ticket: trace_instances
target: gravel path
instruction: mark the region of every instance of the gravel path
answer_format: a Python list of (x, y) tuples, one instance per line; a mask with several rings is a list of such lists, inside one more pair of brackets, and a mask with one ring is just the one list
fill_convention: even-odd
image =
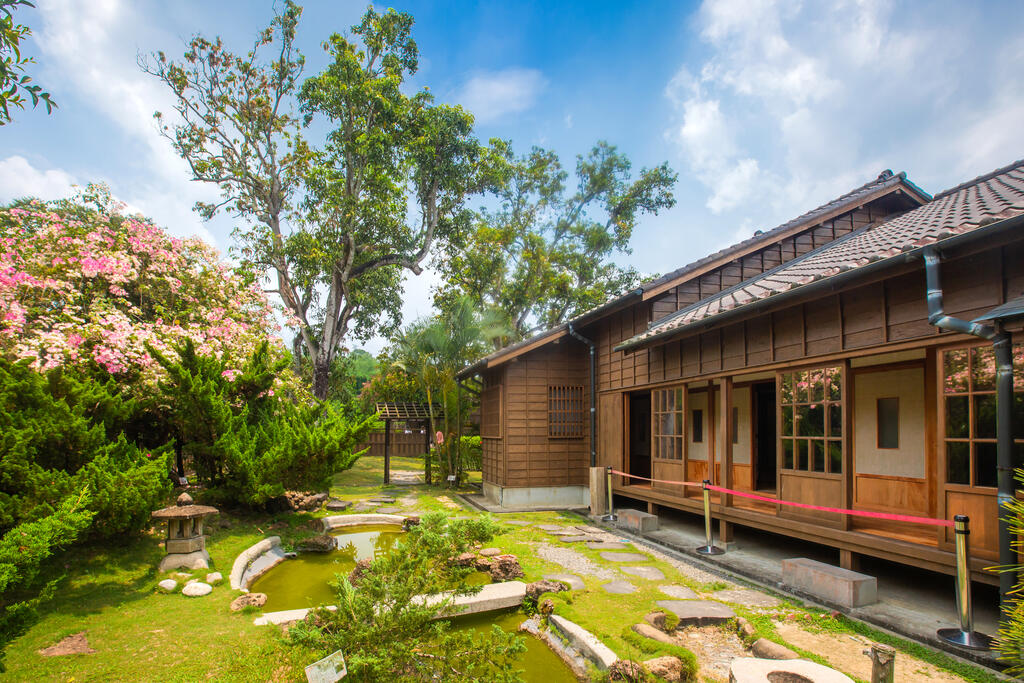
[(541, 542), (535, 545), (537, 555), (543, 559), (559, 565), (571, 573), (583, 574), (601, 579), (614, 579), (617, 575), (616, 571), (602, 567), (580, 553), (567, 547), (560, 547)]
[(719, 576), (706, 571), (695, 566), (685, 561), (678, 560), (648, 546), (637, 546), (656, 559), (665, 562), (677, 570), (685, 576), (696, 581), (704, 583), (715, 582), (721, 582), (725, 584), (730, 588), (736, 588), (735, 584), (725, 580)]

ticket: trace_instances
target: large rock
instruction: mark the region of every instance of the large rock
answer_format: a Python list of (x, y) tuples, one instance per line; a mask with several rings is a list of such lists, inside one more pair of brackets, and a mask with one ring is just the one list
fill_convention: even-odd
[(507, 554), (499, 555), (491, 559), (488, 571), (493, 581), (500, 582), (515, 580), (523, 577), (524, 573), (515, 555)]
[(672, 656), (663, 656), (661, 657), (643, 661), (643, 666), (646, 671), (670, 683), (676, 683), (684, 680), (684, 674), (683, 663), (678, 657)]
[(481, 550), (480, 549), (479, 554), (484, 557), (494, 557), (503, 553), (499, 548), (485, 548)]
[(331, 552), (337, 548), (335, 537), (325, 534), (320, 534), (314, 536), (308, 537), (298, 542), (297, 546), (299, 550), (306, 552)]
[(643, 680), (643, 667), (637, 662), (630, 660), (619, 659), (609, 667), (609, 676), (612, 681), (638, 681)]
[(721, 603), (703, 600), (662, 600), (655, 603), (660, 607), (676, 615), (680, 619), (677, 628), (688, 626), (706, 626), (722, 624), (736, 616), (732, 609)]
[(420, 517), (416, 515), (412, 515), (405, 517), (402, 523), (402, 527), (404, 531), (409, 531), (412, 527), (417, 526), (421, 523)]
[(267, 602), (267, 595), (262, 593), (246, 593), (234, 599), (230, 605), (230, 610), (234, 612), (240, 611), (247, 607), (261, 607)]
[(357, 586), (360, 581), (365, 577), (373, 561), (369, 559), (360, 559), (356, 564), (352, 571), (350, 573), (348, 579), (350, 584)]
[(764, 659), (781, 660), (798, 659), (799, 655), (785, 646), (779, 644), (761, 637), (751, 645), (751, 653), (756, 657)]
[(475, 563), (477, 558), (472, 552), (466, 552), (459, 555), (452, 560), (452, 565), (464, 567), (473, 566)]
[(275, 500), (275, 503), (270, 507), (282, 507), (289, 508), (296, 511), (307, 511), (319, 509), (330, 497), (327, 493), (304, 492), (294, 491), (286, 491), (283, 496)]
[(345, 501), (338, 499), (332, 499), (327, 502), (326, 507), (327, 511), (338, 512), (343, 511), (349, 508), (353, 504), (349, 501)]
[(536, 581), (528, 584), (526, 590), (527, 597), (535, 600), (544, 593), (553, 592), (561, 592), (570, 590), (569, 584), (555, 580), (548, 580), (544, 580)]
[(644, 618), (645, 622), (657, 629), (663, 631), (667, 631), (666, 624), (666, 614), (662, 611), (656, 611), (647, 614)]
[(645, 623), (639, 623), (632, 626), (632, 630), (642, 636), (665, 644), (676, 645), (676, 641), (669, 635), (649, 624)]
[(199, 597), (207, 595), (211, 593), (213, 589), (212, 585), (203, 582), (195, 581), (187, 584), (182, 590), (182, 594), (189, 597)]
[(170, 593), (176, 590), (178, 583), (173, 579), (166, 579), (161, 581), (157, 584), (160, 590), (166, 593)]

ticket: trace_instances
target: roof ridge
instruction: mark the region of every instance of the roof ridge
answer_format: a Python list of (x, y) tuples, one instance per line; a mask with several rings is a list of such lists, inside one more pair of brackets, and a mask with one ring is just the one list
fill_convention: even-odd
[(640, 286), (645, 290), (659, 286), (685, 274), (687, 271), (714, 261), (728, 255), (730, 251), (762, 241), (768, 242), (765, 238), (773, 234), (810, 222), (816, 215), (841, 206), (855, 196), (868, 190), (905, 183), (929, 202), (933, 197), (915, 184), (908, 180), (906, 172), (893, 173), (892, 169), (885, 169), (874, 178), (781, 224), (766, 230), (758, 230), (751, 236), (715, 251), (656, 278), (642, 282)]
[(1013, 170), (1018, 167), (1024, 166), (1024, 159), (1020, 159), (1016, 161), (974, 178), (942, 191), (934, 195), (933, 199), (936, 200), (943, 198), (967, 188), (981, 183)]

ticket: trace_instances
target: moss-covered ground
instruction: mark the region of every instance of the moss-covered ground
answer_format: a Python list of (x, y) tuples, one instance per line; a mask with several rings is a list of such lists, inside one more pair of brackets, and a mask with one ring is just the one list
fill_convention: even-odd
[[(57, 559), (49, 571), (52, 576), (65, 575), (56, 596), (41, 607), (41, 620), (10, 646), (6, 660), (8, 680), (57, 681), (304, 681), (303, 667), (315, 659), (314, 654), (284, 643), (277, 629), (253, 626), (253, 613), (231, 613), (227, 607), (237, 593), (221, 582), (209, 597), (193, 598), (159, 592), (155, 584), (165, 576), (155, 570), (161, 556), (160, 530), (114, 544), (77, 549)], [(583, 525), (587, 521), (570, 513), (545, 512), (495, 516), (498, 522), (513, 520), (531, 522), (528, 526), (499, 525), (502, 531), (492, 545), (518, 556), (528, 581), (539, 580), (544, 574), (575, 573), (584, 580), (587, 590), (551, 595), (556, 611), (594, 633), (622, 657), (641, 660), (672, 653), (699, 666), (686, 649), (641, 638), (628, 629), (653, 609), (657, 600), (666, 599), (657, 586), (671, 583), (688, 587), (707, 597), (724, 586), (721, 582), (696, 580), (663, 558), (628, 564), (656, 567), (666, 576), (660, 582), (617, 574), (638, 588), (632, 595), (611, 595), (600, 587), (609, 580), (571, 571), (539, 555), (544, 546), (570, 548), (603, 569), (618, 569), (581, 543), (565, 543), (537, 527), (542, 524)], [(987, 682), (1000, 680), (986, 670), (970, 666), (927, 648), (888, 636), (856, 622), (804, 607), (799, 602), (782, 599), (777, 609), (750, 609), (734, 605), (736, 613), (748, 619), (760, 636), (786, 644), (772, 625), (779, 619), (795, 619), (809, 628), (863, 636), (894, 645), (903, 655), (918, 657), (967, 680)], [(319, 513), (239, 514), (226, 512), (210, 525), (207, 546), (216, 570), (227, 576), (238, 553), (268, 535), (281, 535), (285, 548), (314, 531)], [(459, 516), (483, 514), (460, 503), (454, 492), (437, 486), (382, 486), (382, 460), (363, 458), (352, 469), (336, 476), (331, 495), (361, 503), (383, 492), (394, 496), (405, 511), (440, 511)], [(38, 651), (83, 630), (94, 653), (51, 657), (41, 656)], [(393, 458), (392, 469), (422, 471), (421, 459)], [(824, 653), (799, 652), (820, 662)], [(206, 570), (192, 573), (195, 578), (204, 579)]]

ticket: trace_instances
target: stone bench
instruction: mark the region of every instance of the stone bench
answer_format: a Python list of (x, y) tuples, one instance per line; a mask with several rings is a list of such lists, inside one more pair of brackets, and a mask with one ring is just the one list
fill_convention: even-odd
[(877, 602), (877, 579), (867, 575), (820, 562), (806, 558), (794, 558), (782, 560), (782, 576), (784, 584), (809, 595), (819, 598), (825, 602), (851, 608), (869, 605)]
[(622, 509), (616, 511), (619, 525), (633, 531), (641, 533), (658, 530), (659, 526), (658, 516), (638, 510), (632, 509)]

